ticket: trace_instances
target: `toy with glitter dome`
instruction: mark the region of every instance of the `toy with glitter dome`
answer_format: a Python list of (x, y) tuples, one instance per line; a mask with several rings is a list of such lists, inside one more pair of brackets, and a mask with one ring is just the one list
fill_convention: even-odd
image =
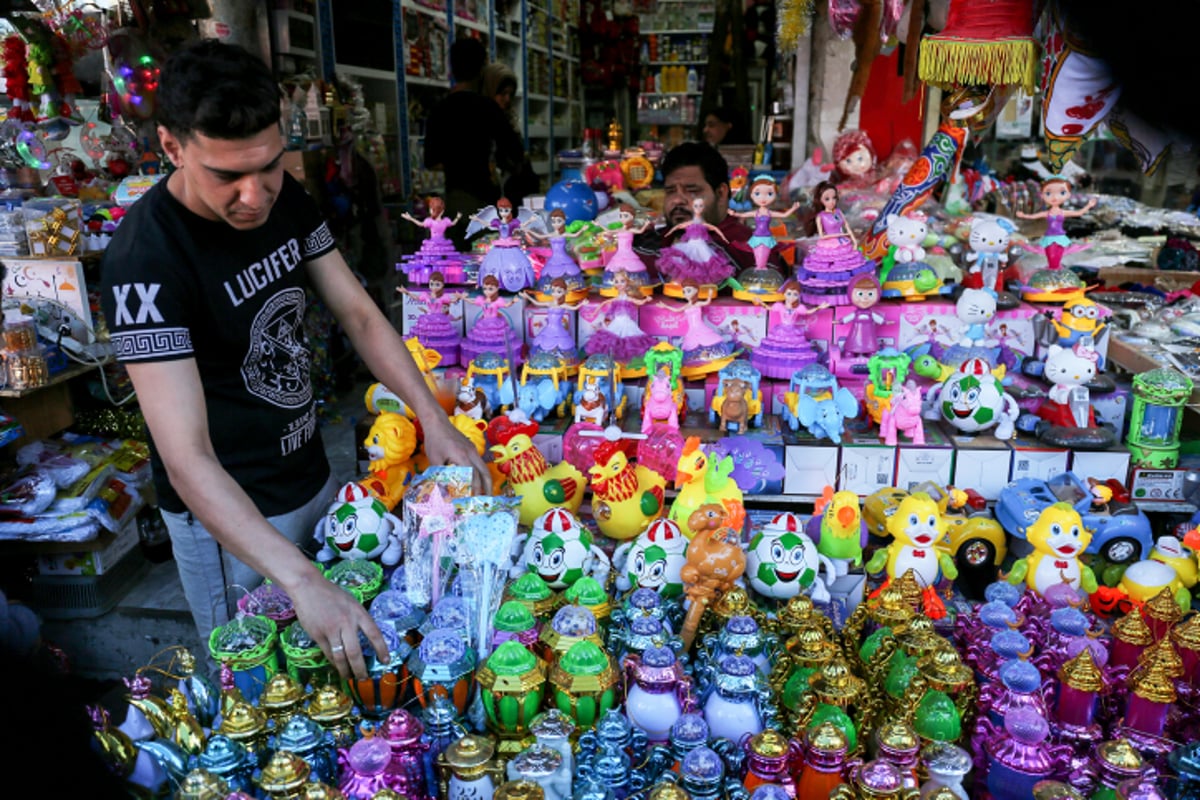
[(736, 279), (741, 289), (735, 289), (734, 296), (739, 299), (762, 301), (777, 301), (783, 299), (780, 290), (785, 279), (778, 271), (768, 266), (768, 259), (777, 242), (772, 231), (773, 221), (789, 218), (799, 207), (799, 202), (782, 212), (770, 210), (778, 195), (778, 186), (770, 175), (758, 175), (749, 185), (749, 199), (755, 210), (742, 212), (730, 211), (731, 216), (753, 221), (755, 231), (746, 244), (754, 254), (755, 266), (740, 273)]
[(617, 284), (617, 275), (623, 273), (626, 279), (628, 291), (647, 295), (651, 294), (658, 283), (652, 279), (643, 261), (633, 249), (633, 237), (649, 230), (652, 225), (653, 219), (647, 219), (639, 226), (635, 226), (636, 210), (628, 204), (621, 204), (618, 209), (619, 229), (602, 231), (597, 238), (604, 240), (616, 240), (616, 249), (606, 263), (600, 285), (600, 294), (612, 297), (621, 294)]
[(429, 237), (423, 241), (417, 253), (402, 257), (400, 267), (406, 274), (410, 282), (420, 284), (431, 282), (434, 273), (441, 274), (444, 283), (447, 279), (456, 284), (466, 283), (465, 268), (471, 257), (456, 250), (452, 241), (446, 237), (446, 231), (460, 221), (460, 215), (451, 220), (444, 216), (445, 208), (444, 199), (433, 197), (428, 200), (429, 216), (424, 220), (419, 220), (406, 213), (401, 215), (404, 219), (429, 231)]
[(415, 300), (425, 308), (425, 312), (419, 317), (413, 332), (423, 347), (436, 351), (441, 357), (441, 363), (454, 364), (459, 362), (459, 351), (462, 338), (449, 309), (465, 297), (463, 293), (445, 294), (445, 275), (435, 271), (428, 276), (428, 292), (413, 291), (405, 287), (398, 287), (397, 291)]
[(491, 243), (479, 267), (479, 284), (482, 288), (487, 277), (496, 277), (505, 290), (514, 293), (535, 285), (535, 277), (529, 258), (516, 234), (524, 224), (513, 216), (513, 205), (505, 198), (500, 198), (495, 205), (495, 218), (488, 220), (478, 216), (470, 217), (475, 224), (498, 231), (498, 235)]
[(568, 313), (577, 310), (583, 305), (582, 301), (572, 303), (568, 301), (569, 290), (567, 282), (561, 278), (555, 278), (549, 285), (550, 297), (548, 301), (541, 300), (528, 291), (521, 294), (532, 305), (548, 310), (544, 327), (536, 334), (530, 344), (531, 353), (547, 353), (559, 355), (568, 369), (574, 369), (579, 364), (579, 352), (572, 334)]
[(521, 368), (521, 376), (516, 398), (517, 407), (531, 418), (540, 422), (549, 414), (565, 418), (567, 401), (570, 395), (569, 370), (561, 355), (557, 352), (534, 352)]
[(542, 233), (532, 230), (525, 230), (527, 235), (538, 241), (549, 242), (551, 254), (542, 267), (534, 290), (538, 300), (546, 302), (553, 301), (555, 281), (561, 281), (566, 289), (566, 302), (577, 302), (586, 299), (588, 289), (585, 278), (580, 267), (568, 251), (568, 240), (576, 239), (583, 235), (580, 231), (571, 233), (566, 231), (566, 216), (563, 210), (555, 209), (549, 214), (550, 233)]
[(616, 295), (591, 309), (586, 309), (581, 313), (599, 316), (604, 320), (601, 328), (595, 331), (585, 344), (584, 349), (588, 355), (606, 354), (619, 364), (627, 364), (641, 359), (657, 340), (642, 330), (637, 321), (638, 307), (651, 301), (648, 297), (636, 296), (628, 274), (619, 270), (613, 276), (612, 280)]
[(812, 304), (829, 303), (838, 305), (850, 302), (849, 288), (856, 276), (874, 272), (876, 264), (861, 253), (849, 224), (838, 207), (838, 188), (829, 183), (821, 182), (814, 191), (817, 209), (814, 219), (816, 240), (795, 275), (802, 288), (804, 302)]
[(703, 308), (711, 303), (711, 296), (701, 300), (701, 285), (693, 279), (685, 279), (680, 287), (685, 303), (681, 306), (672, 306), (658, 302), (656, 306), (674, 314), (682, 314), (684, 318), (684, 333), (679, 346), (683, 353), (683, 374), (688, 377), (700, 375), (718, 371), (728, 365), (736, 353), (736, 343), (730, 340), (703, 317)]
[(766, 378), (789, 379), (794, 373), (819, 360), (820, 354), (806, 335), (807, 318), (830, 305), (826, 303), (810, 308), (801, 302), (801, 286), (794, 280), (788, 280), (781, 288), (784, 299), (768, 306), (768, 336), (750, 353), (751, 364)]
[(710, 230), (727, 243), (729, 242), (719, 228), (704, 220), (705, 200), (697, 196), (692, 201), (693, 218), (688, 222), (677, 225), (666, 232), (667, 238), (682, 230), (682, 236), (673, 244), (661, 250), (656, 263), (659, 274), (668, 281), (663, 290), (664, 294), (674, 297), (685, 297), (684, 286), (690, 281), (703, 290), (704, 297), (714, 297), (718, 287), (733, 275), (735, 265), (723, 249), (714, 246), (709, 236)]
[(464, 367), (469, 366), (473, 359), (485, 352), (491, 352), (513, 360), (513, 365), (519, 365), (522, 360), (522, 348), (521, 337), (513, 329), (507, 317), (501, 313), (503, 309), (513, 306), (516, 300), (501, 298), (499, 279), (492, 274), (481, 280), (482, 294), (465, 302), (481, 307), (482, 313), (462, 343), (459, 362)]

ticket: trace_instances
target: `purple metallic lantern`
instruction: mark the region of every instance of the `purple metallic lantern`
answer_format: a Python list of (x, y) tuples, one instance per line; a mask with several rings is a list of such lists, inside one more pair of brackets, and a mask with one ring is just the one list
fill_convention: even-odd
[(994, 724), (999, 725), (1011, 710), (1022, 708), (1031, 709), (1044, 719), (1049, 716), (1047, 705), (1043, 693), (1043, 680), (1040, 672), (1034, 665), (1026, 661), (1015, 660), (1004, 663), (999, 669), (1000, 683), (986, 685), (981, 692), (980, 702)]
[(385, 741), (372, 737), (362, 739), (349, 748), (340, 751), (339, 760), (342, 766), (342, 774), (339, 784), (339, 790), (350, 800), (369, 800), (381, 791), (390, 788), (386, 780), (385, 774), (391, 758), (391, 749)]
[(995, 800), (1028, 800), (1036, 783), (1051, 776), (1060, 768), (1065, 769), (1070, 757), (1070, 749), (1046, 744), (1051, 730), (1045, 718), (1029, 708), (1016, 708), (1004, 718), (1004, 734), (992, 737), (985, 746), (992, 760), (987, 779), (987, 787)]
[(424, 763), (424, 753), (430, 746), (422, 740), (424, 729), (420, 720), (404, 709), (397, 709), (390, 713), (379, 729), (378, 738), (385, 742), (389, 748), (390, 756), (385, 775), (387, 786), (412, 800), (431, 800)]

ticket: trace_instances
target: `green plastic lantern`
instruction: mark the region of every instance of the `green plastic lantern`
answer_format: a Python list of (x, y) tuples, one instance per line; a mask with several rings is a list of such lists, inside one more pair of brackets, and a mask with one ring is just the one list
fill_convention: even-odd
[(482, 689), (482, 700), (489, 729), (501, 737), (521, 737), (527, 733), (530, 722), (539, 713), (544, 694), (546, 677), (544, 664), (518, 641), (510, 640), (499, 645), (478, 672), (476, 678)]
[(1133, 466), (1157, 469), (1173, 468), (1177, 466), (1180, 445), (1179, 436), (1183, 415), (1183, 408), (1192, 395), (1193, 383), (1187, 376), (1172, 367), (1163, 367), (1139, 374), (1133, 378), (1133, 399), (1130, 429), (1127, 440), (1132, 457)]
[(582, 606), (591, 611), (598, 625), (602, 628), (606, 626), (611, 613), (611, 606), (607, 593), (601, 584), (590, 576), (583, 576), (564, 592), (566, 603)]
[(551, 670), (550, 677), (554, 695), (554, 706), (567, 715), (581, 728), (591, 727), (602, 716), (616, 705), (616, 689), (619, 677), (610, 657), (602, 648), (592, 641), (584, 640), (575, 644)]
[(552, 591), (536, 573), (527, 572), (509, 584), (505, 591), (504, 601), (515, 601), (526, 605), (538, 620), (543, 622), (549, 620), (562, 603), (561, 595)]

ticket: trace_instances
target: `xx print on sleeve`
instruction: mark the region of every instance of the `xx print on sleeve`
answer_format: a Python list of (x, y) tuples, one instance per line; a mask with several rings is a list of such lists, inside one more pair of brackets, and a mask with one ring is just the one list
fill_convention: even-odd
[(112, 289), (115, 306), (111, 337), (116, 356), (121, 361), (132, 361), (185, 357), (194, 353), (189, 328), (167, 325), (156, 304), (156, 298), (162, 288), (160, 284), (135, 282), (115, 285)]

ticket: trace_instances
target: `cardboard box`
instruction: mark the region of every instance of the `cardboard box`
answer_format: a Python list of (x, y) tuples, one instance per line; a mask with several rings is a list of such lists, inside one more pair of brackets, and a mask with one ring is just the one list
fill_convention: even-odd
[(1183, 501), (1184, 478), (1189, 470), (1183, 469), (1166, 470), (1134, 469), (1130, 483), (1130, 491), (1134, 500), (1143, 501)]
[(1118, 445), (1107, 451), (1074, 451), (1070, 469), (1082, 479), (1093, 478), (1104, 480), (1114, 477), (1124, 485), (1128, 486), (1131, 454), (1128, 450)]
[(113, 569), (123, 557), (137, 546), (139, 539), (136, 517), (124, 525), (117, 533), (116, 537), (106, 546), (99, 550), (62, 554), (38, 556), (37, 568), (40, 575), (79, 576), (99, 576)]
[(735, 341), (747, 354), (757, 347), (768, 334), (767, 308), (728, 298), (717, 298), (703, 309), (703, 317), (725, 336)]
[(989, 435), (968, 436), (959, 435), (950, 437), (955, 445), (955, 464), (953, 474), (953, 485), (965, 489), (973, 489), (987, 500), (997, 500), (1001, 490), (1007, 485), (1011, 471), (1013, 452), (1007, 443)]
[(861, 496), (866, 496), (880, 489), (894, 485), (897, 460), (897, 447), (886, 445), (878, 436), (876, 430), (869, 430), (859, 433), (848, 433), (842, 442), (838, 489), (852, 491)]
[(563, 461), (563, 437), (561, 433), (550, 433), (540, 432), (533, 436), (532, 440), (534, 447), (538, 448), (547, 461), (553, 464)]
[(1091, 399), (1098, 422), (1110, 424), (1121, 434), (1120, 439), (1125, 439), (1127, 416), (1131, 406), (1131, 388), (1129, 382), (1119, 383), (1116, 391), (1104, 394), (1092, 393)]
[(816, 444), (814, 439), (812, 445), (789, 445), (785, 447), (785, 462), (784, 493), (791, 495), (820, 495), (826, 486), (836, 486), (839, 468), (839, 447), (830, 443)]
[(1019, 435), (1009, 443), (1013, 453), (1013, 458), (1010, 479), (1015, 480), (1022, 478), (1034, 478), (1046, 480), (1069, 469), (1070, 451), (1050, 447), (1027, 435)]
[(835, 628), (840, 630), (863, 599), (866, 587), (866, 575), (861, 573), (851, 573), (837, 579), (830, 587), (831, 601), (828, 607), (822, 609), (833, 623)]
[[(420, 299), (404, 295), (402, 299), (401, 328), (402, 334), (407, 337), (413, 334), (418, 320), (426, 311), (426, 307)], [(449, 306), (451, 320), (460, 335), (464, 334), (464, 302), (460, 300)], [(477, 307), (473, 307), (477, 314), (481, 311)]]
[(922, 445), (901, 442), (898, 450), (895, 486), (907, 490), (924, 481), (932, 481), (943, 486), (949, 484), (953, 473), (954, 451), (952, 443), (937, 426), (926, 426), (926, 443)]

